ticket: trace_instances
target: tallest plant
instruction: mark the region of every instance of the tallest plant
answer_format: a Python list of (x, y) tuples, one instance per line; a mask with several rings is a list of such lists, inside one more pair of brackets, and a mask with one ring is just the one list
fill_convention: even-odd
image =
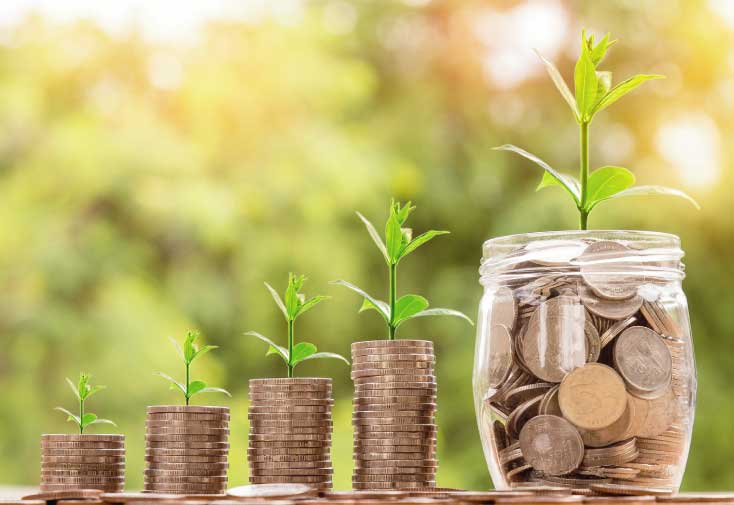
[(388, 302), (377, 299), (355, 285), (343, 280), (332, 281), (332, 283), (344, 286), (361, 295), (364, 299), (360, 312), (366, 310), (374, 310), (380, 314), (387, 326), (388, 340), (395, 340), (398, 327), (406, 321), (417, 317), (434, 316), (458, 316), (472, 323), (466, 315), (456, 310), (443, 308), (429, 308), (428, 299), (412, 293), (397, 297), (397, 269), (401, 260), (421, 246), (438, 236), (448, 234), (448, 231), (429, 230), (414, 238), (411, 229), (404, 226), (415, 207), (409, 202), (405, 205), (392, 201), (390, 207), (390, 213), (385, 226), (385, 240), (383, 241), (373, 224), (357, 211), (357, 215), (366, 227), (370, 236), (380, 251), (388, 267), (388, 279), (389, 285)]
[(684, 198), (698, 208), (698, 204), (692, 198), (681, 191), (663, 186), (633, 186), (636, 178), (628, 169), (617, 166), (604, 166), (591, 172), (589, 168), (589, 132), (591, 123), (595, 115), (647, 81), (664, 78), (661, 74), (637, 74), (612, 87), (612, 73), (598, 69), (608, 50), (617, 40), (611, 40), (608, 33), (595, 45), (593, 34), (588, 37), (582, 30), (581, 51), (574, 72), (575, 95), (571, 91), (555, 66), (538, 53), (555, 85), (571, 109), (579, 126), (579, 179), (561, 173), (536, 156), (514, 145), (503, 145), (494, 149), (512, 151), (532, 161), (544, 169), (543, 177), (537, 189), (553, 186), (561, 186), (571, 196), (579, 212), (579, 228), (587, 230), (589, 213), (602, 201), (629, 196), (654, 195), (670, 195)]

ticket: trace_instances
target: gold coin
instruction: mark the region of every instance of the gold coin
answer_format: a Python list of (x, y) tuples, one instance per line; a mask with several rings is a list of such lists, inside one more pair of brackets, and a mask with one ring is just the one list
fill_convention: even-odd
[(621, 417), (627, 407), (627, 396), (624, 382), (613, 369), (605, 365), (597, 363), (589, 363), (574, 370), (565, 377), (561, 383), (558, 397), (560, 408), (565, 418), (572, 422), (576, 426), (588, 430), (597, 430), (608, 427)]

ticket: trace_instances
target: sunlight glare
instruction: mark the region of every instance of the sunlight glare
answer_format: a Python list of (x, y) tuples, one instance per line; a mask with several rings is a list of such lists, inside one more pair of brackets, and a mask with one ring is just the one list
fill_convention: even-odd
[(708, 115), (699, 114), (680, 118), (664, 124), (657, 132), (656, 145), (658, 151), (664, 159), (674, 166), (685, 183), (692, 186), (703, 187), (714, 185), (719, 177), (720, 147), (720, 135), (716, 125)]

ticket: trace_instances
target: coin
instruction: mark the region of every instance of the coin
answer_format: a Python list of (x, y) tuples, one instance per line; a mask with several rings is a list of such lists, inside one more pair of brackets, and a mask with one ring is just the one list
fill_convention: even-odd
[(531, 317), (522, 339), (521, 349), (523, 358), (533, 375), (546, 382), (558, 383), (572, 370), (586, 363), (587, 354), (585, 328), (585, 312), (583, 307), (574, 297), (560, 296), (542, 303)]
[(434, 372), (432, 368), (414, 368), (386, 368), (380, 369), (352, 370), (351, 373), (351, 378), (354, 379), (364, 377), (369, 377), (387, 375), (404, 375), (417, 376), (421, 375), (429, 377), (432, 379), (434, 378)]
[(639, 280), (634, 273), (635, 269), (624, 262), (624, 258), (630, 254), (630, 249), (618, 242), (612, 241), (598, 241), (589, 244), (585, 251), (576, 260), (580, 268), (581, 276), (594, 293), (600, 297), (612, 300), (624, 300), (636, 296)]
[(159, 441), (147, 440), (146, 448), (153, 449), (184, 450), (189, 450), (220, 449), (225, 450), (229, 448), (229, 443), (224, 441), (218, 442), (196, 441), (187, 440), (175, 441)]
[(420, 362), (435, 363), (435, 357), (433, 353), (426, 353), (414, 352), (410, 353), (406, 352), (395, 353), (397, 354), (369, 353), (361, 355), (353, 355), (353, 364), (365, 364), (397, 361)]
[(650, 399), (658, 396), (665, 391), (671, 380), (672, 364), (672, 358), (670, 352), (659, 335), (646, 327), (634, 326), (625, 330), (617, 339), (614, 350), (614, 360), (615, 366), (623, 378), (633, 394)]
[(229, 421), (225, 419), (217, 421), (186, 420), (157, 419), (148, 417), (145, 422), (146, 427), (155, 428), (164, 427), (177, 428), (181, 427), (185, 428), (194, 427), (204, 427), (214, 429), (226, 429), (229, 425)]
[(626, 319), (636, 314), (642, 305), (643, 301), (642, 297), (636, 294), (629, 298), (621, 300), (612, 300), (599, 297), (590, 290), (582, 290), (580, 294), (582, 303), (592, 313), (604, 318), (616, 321)]
[(566, 420), (557, 416), (539, 415), (529, 420), (522, 429), (519, 436), (519, 440), (523, 455), (527, 461), (534, 468), (549, 475), (560, 475), (571, 472), (579, 466), (584, 456), (584, 446), (581, 437), (576, 429)]
[(49, 448), (42, 448), (42, 454), (48, 456), (76, 456), (80, 455), (89, 456), (125, 456), (125, 448), (115, 449), (89, 448), (81, 449), (77, 448), (73, 449)]
[(372, 348), (381, 348), (388, 347), (398, 349), (404, 347), (422, 347), (433, 348), (433, 342), (425, 340), (401, 339), (399, 340), (372, 340), (356, 342), (352, 343), (351, 348), (352, 350)]
[(639, 423), (636, 427), (635, 435), (641, 437), (654, 437), (666, 431), (672, 423), (675, 413), (674, 409), (675, 397), (671, 389), (668, 389), (663, 395), (658, 398), (651, 400), (642, 400), (636, 404), (639, 410), (638, 417)]
[(295, 434), (281, 433), (259, 434), (253, 434), (251, 433), (249, 437), (250, 442), (282, 441), (295, 441), (299, 440), (304, 441), (329, 441), (331, 437), (330, 434)]
[(604, 494), (623, 495), (640, 495), (663, 496), (672, 494), (672, 490), (667, 489), (628, 485), (624, 484), (592, 484), (591, 489), (596, 492)]
[(539, 409), (538, 410), (539, 414), (552, 415), (562, 417), (562, 413), (558, 401), (558, 393), (561, 385), (555, 385), (552, 389), (548, 390), (545, 394), (539, 405)]
[(369, 394), (370, 392), (379, 393), (383, 391), (410, 389), (414, 389), (433, 392), (437, 391), (437, 385), (435, 381), (418, 382), (414, 381), (408, 381), (404, 382), (391, 382), (379, 383), (355, 384), (355, 390), (356, 394), (360, 395), (364, 392)]
[(401, 417), (396, 417), (392, 418), (388, 417), (384, 418), (363, 418), (356, 416), (352, 421), (354, 426), (363, 425), (377, 426), (380, 425), (392, 425), (396, 426), (430, 424), (434, 422), (435, 417), (431, 415), (432, 416)]
[(366, 397), (364, 396), (356, 396), (353, 400), (353, 405), (360, 407), (365, 405), (373, 407), (380, 405), (409, 404), (415, 403), (420, 405), (423, 404), (435, 404), (436, 400), (436, 394), (412, 395), (407, 395), (373, 396)]
[(206, 414), (213, 414), (218, 413), (225, 414), (229, 414), (229, 407), (211, 406), (193, 406), (189, 405), (185, 406), (179, 405), (165, 405), (163, 406), (151, 406), (147, 407), (147, 414), (170, 413), (183, 413)]
[(264, 407), (254, 406), (251, 405), (248, 410), (249, 413), (254, 414), (293, 414), (293, 415), (302, 413), (307, 414), (318, 414), (329, 415), (332, 409), (331, 406), (268, 406)]
[(180, 449), (154, 448), (146, 447), (146, 455), (173, 456), (188, 456), (221, 455), (227, 455), (229, 451), (228, 449)]
[(124, 455), (106, 456), (91, 456), (83, 455), (61, 456), (51, 456), (42, 454), (41, 458), (42, 462), (49, 463), (77, 463), (81, 464), (92, 463), (124, 463), (125, 459)]
[(251, 391), (249, 393), (249, 398), (252, 403), (268, 402), (275, 400), (304, 400), (328, 402), (331, 398), (315, 398), (313, 392), (303, 391), (279, 392), (269, 392)]
[(146, 433), (145, 438), (147, 442), (208, 442), (225, 442), (228, 438), (228, 433), (224, 433), (216, 435), (212, 434), (193, 434), (171, 433)]
[(636, 322), (637, 318), (634, 316), (616, 322), (605, 331), (601, 336), (601, 344), (602, 348), (606, 347), (609, 344), (627, 328)]
[(597, 430), (608, 427), (620, 418), (627, 407), (627, 396), (624, 382), (612, 368), (599, 363), (589, 363), (573, 371), (566, 376), (561, 383), (558, 397), (560, 408), (565, 418), (572, 422), (576, 426), (588, 430)]
[(188, 421), (194, 422), (198, 421), (207, 422), (224, 422), (229, 421), (231, 415), (227, 412), (213, 413), (204, 413), (182, 412), (175, 413), (173, 412), (148, 412), (146, 417), (148, 420), (163, 421), (171, 421), (175, 422)]
[[(258, 476), (250, 475), (250, 482), (253, 484), (272, 484), (283, 483), (284, 477), (282, 476)], [(304, 476), (299, 476), (298, 479), (301, 483), (319, 483), (330, 477), (320, 475), (316, 476), (310, 475), (306, 475)], [(291, 480), (296, 476), (292, 476), (287, 480)]]
[(161, 426), (146, 426), (146, 436), (167, 435), (207, 435), (222, 438), (226, 438), (229, 434), (229, 428), (212, 428), (197, 426), (171, 426), (167, 427)]
[(543, 398), (540, 396), (536, 396), (517, 407), (509, 416), (506, 428), (509, 436), (514, 439), (518, 438), (518, 435), (524, 425), (528, 420), (537, 415), (540, 402)]
[(229, 489), (227, 492), (227, 496), (238, 498), (255, 498), (266, 499), (289, 498), (294, 497), (302, 498), (310, 496), (315, 496), (317, 493), (315, 489), (309, 486), (301, 484), (291, 484), (281, 483), (281, 484), (241, 486)]
[(75, 489), (73, 490), (68, 490), (60, 491), (35, 493), (30, 495), (23, 496), (22, 499), (25, 503), (26, 500), (33, 500), (51, 502), (68, 499), (98, 499), (103, 493), (102, 491), (89, 489)]
[(632, 410), (629, 405), (634, 401), (630, 399), (631, 395), (627, 394), (627, 405), (623, 413), (618, 419), (608, 426), (597, 430), (589, 430), (579, 429), (582, 439), (587, 447), (603, 447), (625, 438), (625, 434), (629, 431), (633, 422), (632, 417)]

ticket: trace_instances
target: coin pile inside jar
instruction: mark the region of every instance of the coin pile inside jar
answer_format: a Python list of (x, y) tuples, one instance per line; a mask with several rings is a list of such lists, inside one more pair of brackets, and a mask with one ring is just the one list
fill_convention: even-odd
[(409, 489), (435, 486), (436, 460), (436, 428), (435, 420), (437, 387), (434, 372), (434, 355), (432, 342), (415, 340), (357, 342), (352, 344), (352, 378), (355, 384), (353, 419), (354, 431), (354, 460), (353, 489)]
[(332, 380), (327, 378), (284, 378), (280, 379), (254, 379), (249, 382), (250, 405), (248, 414), (250, 425), (248, 456), (250, 472), (251, 484), (295, 483), (306, 484), (319, 489), (331, 489), (333, 470), (330, 454), (332, 429)]
[(183, 494), (223, 494), (227, 489), (229, 417), (229, 407), (197, 406), (154, 406), (147, 408), (144, 489), (149, 492)]
[(638, 256), (642, 253), (616, 241), (600, 240), (549, 241), (536, 250), (526, 248), (517, 255), (522, 258), (508, 268), (506, 282), (496, 288), (487, 322), (490, 352), (484, 408), (489, 409), (492, 426), (492, 440), (506, 480), (513, 487), (535, 483), (570, 487), (588, 493), (592, 485), (617, 485), (673, 488), (678, 485), (690, 438), (692, 357), (687, 322), (675, 297), (666, 296), (664, 279), (656, 279), (655, 272), (665, 268), (678, 268)]
[(107, 492), (118, 492), (123, 490), (125, 482), (125, 458), (124, 435), (41, 435), (41, 476), (40, 489), (45, 492), (72, 489), (95, 489)]

